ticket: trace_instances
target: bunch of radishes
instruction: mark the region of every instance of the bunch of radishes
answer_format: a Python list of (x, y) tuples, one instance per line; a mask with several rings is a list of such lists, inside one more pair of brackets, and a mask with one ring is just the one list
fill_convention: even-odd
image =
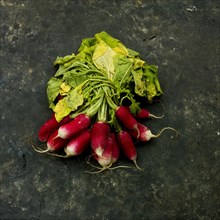
[(62, 57), (58, 57), (54, 63), (57, 68), (55, 75), (48, 81), (47, 88), (47, 94), (49, 106), (54, 112), (52, 118), (45, 122), (40, 129), (38, 136), (41, 142), (46, 142), (47, 148), (46, 150), (34, 148), (37, 152), (46, 153), (65, 158), (73, 156), (79, 155), (91, 146), (91, 155), (101, 166), (100, 171), (111, 167), (119, 158), (120, 152), (123, 152), (126, 157), (134, 162), (137, 168), (137, 154), (134, 142), (140, 141), (146, 142), (153, 138), (157, 137), (166, 129), (174, 129), (170, 127), (163, 128), (159, 134), (154, 135), (144, 124), (140, 123), (140, 119), (153, 118), (160, 118), (151, 114), (146, 109), (142, 108), (137, 98), (142, 97), (146, 102), (151, 103), (155, 97), (161, 96), (162, 92), (157, 75), (157, 67), (153, 65), (149, 65), (141, 59), (139, 53), (125, 47), (119, 40), (112, 37), (105, 32), (97, 33), (94, 38), (83, 39), (77, 55), (73, 54)]
[(59, 124), (53, 114), (52, 118), (45, 122), (41, 127), (38, 134), (39, 140), (42, 142), (46, 142), (47, 148), (46, 150), (40, 150), (35, 148), (35, 150), (41, 153), (54, 152), (64, 149), (65, 155), (61, 154), (62, 155), (53, 154), (64, 158), (80, 155), (84, 151), (91, 146), (91, 154), (96, 161), (100, 164), (103, 170), (111, 167), (114, 163), (118, 161), (121, 150), (126, 157), (135, 163), (136, 167), (140, 169), (136, 163), (137, 157), (137, 153), (134, 141), (146, 142), (153, 138), (157, 137), (166, 129), (173, 129), (169, 127), (164, 128), (159, 134), (155, 135), (151, 133), (150, 129), (145, 126), (144, 124), (140, 123), (138, 119), (143, 119), (156, 116), (150, 114), (148, 110), (143, 108), (142, 108), (135, 117), (130, 111), (129, 106), (120, 106), (115, 109), (115, 114), (117, 122), (117, 127), (111, 127), (110, 123), (101, 119), (94, 121), (92, 117), (87, 114), (82, 113), (71, 119), (71, 116), (66, 116)]

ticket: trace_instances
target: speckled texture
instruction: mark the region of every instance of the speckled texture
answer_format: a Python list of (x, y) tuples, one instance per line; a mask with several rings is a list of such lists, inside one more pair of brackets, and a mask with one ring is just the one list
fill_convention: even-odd
[[(219, 184), (220, 180), (219, 169), (220, 150), (219, 102), (219, 80), (220, 64), (219, 49), (220, 41), (219, 20), (220, 6), (218, 0), (167, 0), (127, 0), (116, 1), (94, 0), (80, 1), (60, 0), (0, 0), (1, 48), (0, 60), (1, 84), (1, 128), (0, 213), (0, 219), (34, 219), (115, 220), (200, 219), (204, 220), (219, 219), (220, 211)], [(54, 74), (52, 63), (57, 56), (62, 56), (77, 51), (82, 38), (90, 37), (103, 29), (118, 38), (127, 46), (139, 52), (146, 61), (159, 66), (159, 76), (164, 93), (162, 100), (165, 110), (165, 117), (160, 120), (151, 120), (146, 122), (155, 134), (164, 126), (172, 126), (180, 132), (179, 138), (172, 138), (173, 132), (164, 133), (161, 137), (146, 144), (137, 146), (139, 166), (145, 168), (144, 173), (134, 169), (120, 169), (93, 175), (83, 172), (91, 168), (84, 161), (84, 156), (66, 160), (38, 154), (31, 149), (30, 140), (36, 140), (39, 127), (51, 114), (47, 104), (45, 89), (47, 80)], [(162, 110), (160, 103), (148, 107), (154, 112), (160, 114)], [(119, 164), (133, 165), (124, 157)]]

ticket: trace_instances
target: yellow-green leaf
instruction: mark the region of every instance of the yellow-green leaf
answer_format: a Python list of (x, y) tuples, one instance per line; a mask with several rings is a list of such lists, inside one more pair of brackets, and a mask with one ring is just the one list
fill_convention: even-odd
[(65, 83), (62, 83), (60, 87), (60, 91), (59, 91), (61, 95), (65, 95), (68, 94), (69, 90), (70, 92), (71, 87), (64, 82)]
[(59, 101), (56, 105), (54, 109), (55, 115), (56, 120), (59, 122), (66, 116), (69, 115), (70, 111), (71, 113), (71, 109), (67, 106), (66, 98), (64, 98), (60, 100)]
[(95, 50), (92, 58), (94, 63), (98, 69), (102, 70), (108, 74), (109, 78), (112, 78), (111, 75), (112, 74), (114, 73), (114, 66), (113, 59), (116, 52), (103, 41), (97, 45), (97, 46)]

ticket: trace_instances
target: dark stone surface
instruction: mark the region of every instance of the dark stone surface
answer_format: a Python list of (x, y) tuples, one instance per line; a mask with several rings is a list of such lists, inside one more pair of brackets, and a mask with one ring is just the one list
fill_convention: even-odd
[[(72, 1), (68, 0), (1, 0), (0, 6), (1, 26), (1, 52), (0, 56), (1, 80), (1, 130), (0, 208), (0, 219), (74, 219), (87, 220), (98, 219), (102, 220), (191, 219), (219, 219), (220, 212), (219, 189), (220, 130), (219, 125), (219, 77), (220, 67), (219, 46), (220, 6), (218, 0), (167, 0), (136, 0), (107, 1), (103, 0)], [(147, 62), (159, 66), (159, 76), (164, 93), (163, 103), (166, 110), (164, 119), (146, 122), (155, 134), (164, 126), (172, 126), (180, 132), (179, 138), (172, 138), (172, 133), (167, 133), (145, 145), (137, 145), (139, 166), (146, 168), (143, 173), (136, 170), (120, 169), (93, 175), (83, 172), (91, 168), (84, 161), (84, 156), (65, 160), (35, 153), (30, 146), (30, 139), (36, 140), (39, 127), (52, 114), (48, 108), (45, 90), (47, 81), (54, 73), (52, 63), (56, 57), (66, 55), (77, 51), (82, 39), (103, 30), (118, 38), (127, 46), (139, 52)], [(161, 113), (161, 105), (155, 104), (149, 108), (155, 113)], [(119, 164), (133, 165), (128, 161), (122, 158)]]

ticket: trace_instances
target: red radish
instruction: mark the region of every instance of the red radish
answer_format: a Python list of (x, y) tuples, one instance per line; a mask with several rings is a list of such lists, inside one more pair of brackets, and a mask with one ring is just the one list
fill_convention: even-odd
[(85, 114), (79, 114), (79, 115), (75, 117), (72, 121), (66, 124), (61, 126), (58, 130), (58, 136), (64, 139), (69, 139), (80, 134), (83, 130), (87, 129), (90, 125), (91, 121), (90, 117)]
[[(49, 151), (52, 152), (59, 150), (65, 146), (67, 142), (68, 141), (59, 137), (58, 136), (58, 130), (56, 130), (49, 138), (47, 142), (47, 150), (45, 152)], [(43, 154), (43, 151), (42, 152)]]
[(119, 148), (119, 147), (116, 136), (113, 132), (112, 134), (111, 132), (110, 137), (112, 140), (112, 163), (118, 162), (117, 161), (119, 158), (120, 153)]
[(91, 145), (94, 152), (99, 156), (101, 156), (104, 151), (104, 150), (107, 146), (108, 139), (110, 132), (110, 127), (108, 123), (100, 121), (96, 122), (95, 122), (92, 128), (91, 133)]
[(118, 119), (123, 125), (126, 129), (137, 129), (137, 127), (138, 123), (134, 117), (130, 112), (126, 106), (120, 106), (120, 108), (119, 106), (115, 112), (116, 116)]
[(54, 113), (52, 117), (52, 118), (47, 121), (41, 126), (39, 131), (38, 133), (38, 137), (41, 142), (43, 142), (47, 141), (49, 137), (55, 130), (59, 128), (59, 126), (63, 125), (69, 122), (70, 120), (70, 116), (67, 116), (64, 118), (59, 122), (57, 122), (57, 120), (55, 118)]
[(136, 138), (141, 141), (146, 142), (150, 140), (152, 138), (156, 138), (160, 136), (164, 130), (172, 130), (176, 132), (177, 132), (176, 130), (170, 127), (166, 127), (161, 130), (157, 135), (152, 134), (151, 130), (147, 127), (144, 125), (140, 123), (139, 122), (137, 130), (129, 130), (129, 134), (133, 137)]
[(141, 170), (142, 169), (138, 167), (136, 160), (137, 158), (137, 154), (135, 146), (133, 142), (132, 138), (127, 131), (123, 131), (119, 132), (119, 133), (117, 137), (118, 137), (119, 144), (127, 158), (133, 161), (137, 168)]
[(90, 144), (91, 137), (90, 132), (89, 130), (85, 130), (80, 134), (69, 141), (64, 149), (65, 153), (66, 153), (66, 157), (80, 155)]
[(155, 118), (161, 118), (165, 115), (160, 116), (156, 116), (150, 113), (147, 109), (143, 108), (141, 108), (137, 114), (134, 116), (139, 119)]
[(103, 152), (101, 156), (95, 155), (94, 156), (94, 157), (102, 167), (106, 167), (112, 164), (112, 151), (113, 145), (113, 141), (109, 136), (107, 143), (107, 145)]

